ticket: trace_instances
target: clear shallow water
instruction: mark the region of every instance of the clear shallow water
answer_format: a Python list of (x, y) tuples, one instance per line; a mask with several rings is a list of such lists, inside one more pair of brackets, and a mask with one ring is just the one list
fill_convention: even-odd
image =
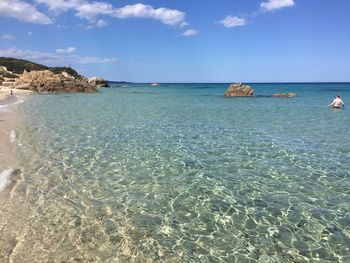
[[(99, 261), (104, 262), (315, 262), (350, 262), (350, 176), (350, 110), (334, 110), (325, 107), (338, 92), (348, 105), (350, 101), (350, 84), (253, 84), (257, 98), (226, 98), (221, 97), (228, 84), (164, 84), (158, 88), (137, 84), (124, 88), (116, 87), (102, 90), (97, 94), (34, 95), (16, 110), (28, 112), (27, 123), (18, 133), (18, 140), (23, 149), (22, 176), (14, 177), (10, 197), (23, 203), (27, 208), (23, 228), (11, 258), (16, 260), (28, 259), (79, 262)], [(291, 99), (268, 98), (262, 95), (289, 91), (297, 92), (299, 96)]]

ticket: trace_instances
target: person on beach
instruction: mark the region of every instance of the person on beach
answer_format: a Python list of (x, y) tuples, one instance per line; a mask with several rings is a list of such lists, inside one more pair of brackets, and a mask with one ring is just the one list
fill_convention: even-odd
[(342, 104), (344, 108), (345, 105), (342, 100), (341, 100), (339, 95), (338, 94), (331, 104), (327, 105), (330, 106), (334, 107), (332, 108), (337, 108), (339, 109)]
[(10, 91), (10, 95), (12, 96), (13, 95), (13, 91), (11, 89)]

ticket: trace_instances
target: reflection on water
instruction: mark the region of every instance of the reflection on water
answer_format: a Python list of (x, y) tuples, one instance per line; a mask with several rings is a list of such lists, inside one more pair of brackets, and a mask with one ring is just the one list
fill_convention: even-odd
[[(151, 88), (137, 85), (127, 89), (106, 89), (98, 94), (85, 94), (34, 96), (17, 110), (29, 112), (26, 125), (19, 131), (18, 140), (23, 146), (22, 173), (15, 176), (13, 187), (1, 194), (10, 200), (7, 205), (1, 201), (2, 225), (8, 238), (1, 238), (13, 262), (39, 261), (46, 262), (288, 262), (350, 262), (350, 221), (349, 172), (350, 168), (349, 113), (345, 110), (338, 114), (325, 107), (334, 94), (319, 93), (312, 87), (294, 84), (300, 96), (292, 99), (261, 98), (255, 99), (224, 99), (214, 96), (202, 96), (223, 94), (226, 85), (218, 85), (210, 89), (188, 89), (186, 85), (171, 85), (157, 88), (158, 96), (150, 96)], [(275, 85), (255, 85), (256, 93), (264, 95), (280, 90)], [(18, 214), (12, 211), (22, 206), (27, 207)], [(11, 230), (10, 218), (17, 227)], [(337, 134), (329, 127), (339, 127)]]

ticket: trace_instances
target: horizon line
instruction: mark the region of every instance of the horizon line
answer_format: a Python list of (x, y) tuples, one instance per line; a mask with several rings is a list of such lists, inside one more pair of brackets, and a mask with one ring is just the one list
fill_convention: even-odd
[(140, 82), (126, 81), (106, 80), (109, 82), (125, 83), (134, 84), (150, 84), (154, 83), (163, 84), (229, 84), (233, 83), (252, 84), (329, 84), (333, 83), (340, 84), (350, 84), (350, 81), (312, 81), (300, 82), (296, 81), (292, 82)]

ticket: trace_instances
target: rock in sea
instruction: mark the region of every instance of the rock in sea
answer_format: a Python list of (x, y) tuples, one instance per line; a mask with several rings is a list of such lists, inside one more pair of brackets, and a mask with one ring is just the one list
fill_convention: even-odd
[(110, 86), (106, 80), (102, 78), (98, 77), (91, 77), (93, 78), (88, 78), (88, 82), (96, 86), (98, 87), (96, 88), (105, 87), (110, 87)]
[(242, 97), (251, 96), (254, 94), (254, 90), (249, 85), (245, 85), (241, 83), (238, 83), (234, 84), (230, 84), (230, 85), (224, 94), (225, 97)]

